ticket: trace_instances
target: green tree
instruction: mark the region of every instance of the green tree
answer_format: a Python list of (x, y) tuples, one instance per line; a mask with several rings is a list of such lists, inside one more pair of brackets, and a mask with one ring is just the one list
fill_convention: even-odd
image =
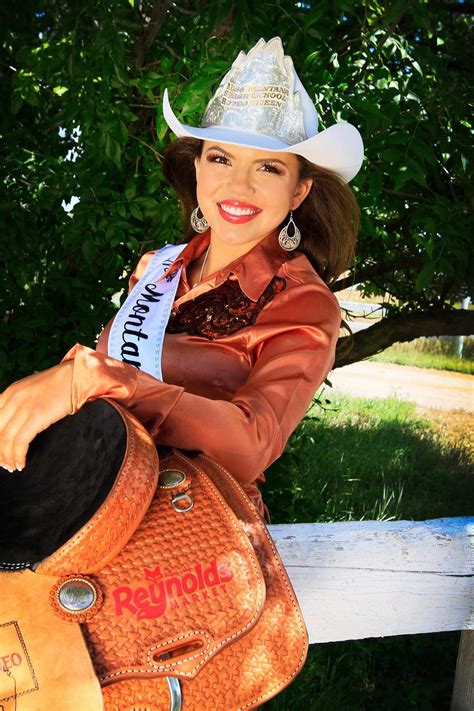
[[(335, 291), (360, 282), (366, 294), (394, 296), (381, 322), (355, 335), (352, 353), (344, 357), (338, 347), (336, 367), (366, 357), (394, 343), (424, 335), (471, 334), (473, 315), (454, 306), (472, 283), (472, 244), (469, 239), (472, 172), (468, 77), (473, 63), (470, 6), (436, 0), (290, 2), (286, 0), (252, 2), (119, 0), (56, 0), (8, 2), (0, 9), (1, 134), (3, 176), (0, 199), (0, 256), (4, 277), (0, 296), (1, 380), (3, 384), (55, 363), (75, 341), (92, 345), (99, 329), (113, 313), (130, 271), (140, 253), (178, 239), (181, 233), (176, 198), (163, 179), (160, 163), (163, 146), (171, 139), (161, 113), (161, 97), (166, 86), (183, 121), (197, 125), (210, 96), (239, 50), (251, 47), (259, 37), (281, 36), (303, 82), (317, 103), (323, 128), (340, 119), (356, 124), (366, 141), (366, 163), (353, 185), (362, 208), (363, 222), (354, 269), (332, 286)], [(60, 206), (75, 194), (81, 201), (67, 214)]]

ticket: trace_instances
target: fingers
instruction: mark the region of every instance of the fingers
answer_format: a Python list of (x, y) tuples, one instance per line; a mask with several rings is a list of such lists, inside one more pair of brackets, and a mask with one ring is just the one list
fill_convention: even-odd
[(36, 433), (45, 427), (40, 425), (41, 420), (34, 399), (30, 398), (24, 390), (18, 388), (18, 383), (15, 383), (3, 393), (0, 402), (0, 461), (2, 466), (10, 472), (23, 469), (26, 463), (26, 456), (29, 445)]
[(0, 461), (3, 467), (12, 472), (15, 470), (22, 470), (26, 462), (26, 455), (31, 438), (25, 437), (26, 431), (24, 417), (21, 410), (15, 410), (12, 404), (0, 410)]
[(36, 435), (71, 412), (72, 369), (74, 363), (66, 362), (42, 372), (34, 374), (12, 384), (0, 396), (0, 465), (9, 470), (22, 469), (25, 465), (29, 445)]
[(12, 415), (12, 408), (8, 406), (7, 400), (4, 393), (0, 399), (0, 465), (11, 473), (16, 467), (16, 463), (13, 462), (12, 451), (12, 445), (11, 430), (7, 427)]

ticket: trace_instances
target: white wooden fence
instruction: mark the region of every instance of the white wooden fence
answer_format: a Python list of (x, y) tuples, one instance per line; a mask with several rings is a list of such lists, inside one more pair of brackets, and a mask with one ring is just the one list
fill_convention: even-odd
[(425, 521), (381, 521), (271, 525), (269, 529), (285, 565), (301, 606), (308, 630), (311, 643), (455, 630), (462, 630), (450, 711), (474, 711), (474, 517), (437, 519)]

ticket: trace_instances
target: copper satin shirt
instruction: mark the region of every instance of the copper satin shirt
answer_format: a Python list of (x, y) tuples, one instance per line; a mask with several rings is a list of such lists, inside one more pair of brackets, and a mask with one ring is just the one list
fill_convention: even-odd
[[(253, 302), (257, 301), (275, 276), (285, 280), (286, 287), (264, 306), (253, 323), (230, 334), (211, 339), (182, 332), (165, 334), (162, 359), (163, 382), (107, 355), (107, 341), (112, 321), (108, 323), (99, 337), (96, 351), (76, 343), (63, 360), (74, 359), (73, 378), (73, 407), (75, 412), (86, 402), (102, 396), (112, 398), (126, 407), (146, 426), (157, 444), (204, 452), (218, 461), (241, 483), (263, 515), (264, 507), (256, 482), (264, 482), (263, 471), (281, 455), (289, 437), (306, 412), (316, 391), (333, 366), (341, 319), (338, 301), (301, 252), (289, 253), (280, 248), (276, 234), (269, 235), (246, 254), (192, 288), (187, 281), (186, 267), (206, 250), (209, 243), (209, 231), (193, 238), (174, 263), (183, 267), (173, 309), (224, 284), (228, 280), (237, 280), (244, 295)], [(154, 252), (148, 252), (142, 257), (130, 279), (130, 289), (137, 283)]]

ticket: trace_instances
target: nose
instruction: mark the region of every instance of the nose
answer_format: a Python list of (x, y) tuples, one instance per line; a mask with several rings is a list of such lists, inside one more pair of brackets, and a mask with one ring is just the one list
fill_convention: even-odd
[(234, 167), (230, 176), (230, 187), (235, 197), (250, 195), (256, 191), (253, 183), (252, 170), (245, 166), (234, 166)]

